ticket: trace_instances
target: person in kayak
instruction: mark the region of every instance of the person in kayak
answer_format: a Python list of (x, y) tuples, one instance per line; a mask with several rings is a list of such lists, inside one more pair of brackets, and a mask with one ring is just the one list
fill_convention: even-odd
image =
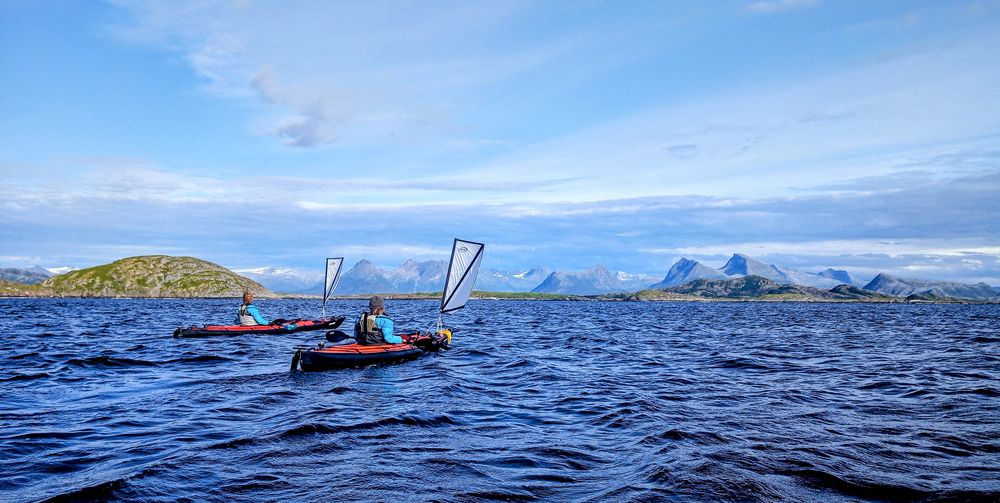
[(355, 338), (359, 344), (398, 344), (403, 342), (402, 338), (394, 334), (394, 323), (385, 313), (383, 297), (373, 296), (369, 301), (369, 310), (363, 312), (355, 326)]
[(264, 325), (268, 325), (270, 324), (261, 314), (258, 309), (253, 303), (253, 294), (248, 290), (246, 290), (243, 295), (243, 303), (239, 308), (237, 320), (237, 323), (243, 326)]

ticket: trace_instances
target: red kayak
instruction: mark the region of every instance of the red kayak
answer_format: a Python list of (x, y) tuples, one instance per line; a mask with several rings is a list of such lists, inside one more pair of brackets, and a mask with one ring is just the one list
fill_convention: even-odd
[(304, 371), (314, 371), (403, 362), (415, 359), (425, 352), (436, 351), (442, 348), (447, 348), (451, 338), (451, 333), (448, 329), (434, 334), (399, 334), (404, 342), (400, 344), (386, 344), (364, 345), (356, 343), (298, 349), (292, 359), (291, 371), (300, 367)]
[(335, 329), (341, 325), (345, 318), (341, 316), (317, 320), (274, 320), (271, 325), (242, 326), (238, 325), (207, 325), (199, 327), (178, 328), (173, 332), (173, 337), (201, 337), (255, 334), (267, 335), (274, 334), (286, 334), (305, 331), (322, 330), (330, 330)]

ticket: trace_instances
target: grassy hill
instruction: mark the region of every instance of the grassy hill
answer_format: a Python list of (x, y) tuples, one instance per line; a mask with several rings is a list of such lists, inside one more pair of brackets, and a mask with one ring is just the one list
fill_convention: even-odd
[(43, 295), (87, 297), (239, 297), (247, 288), (260, 298), (277, 296), (255, 281), (238, 275), (219, 265), (196, 258), (154, 255), (125, 258), (108, 264), (75, 271), (51, 278), (39, 285)]

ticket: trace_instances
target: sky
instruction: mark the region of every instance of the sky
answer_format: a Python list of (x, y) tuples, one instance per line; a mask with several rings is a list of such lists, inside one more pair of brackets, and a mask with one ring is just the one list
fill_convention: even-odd
[(912, 278), (1000, 283), (1000, 1), (737, 0), (708, 2), (636, 1), (149, 1), (8, 0), (0, 9), (0, 266), (87, 267), (141, 254), (191, 255), (232, 268), (275, 266), (322, 271), (325, 256), (343, 256), (348, 267), (364, 257), (387, 269), (409, 260), (445, 260), (454, 237), (487, 243), (482, 267), (512, 272), (539, 265), (551, 270), (583, 270), (598, 264), (624, 272), (662, 275), (682, 256), (719, 268), (737, 251), (791, 269), (814, 272), (833, 266), (866, 280), (881, 272)]

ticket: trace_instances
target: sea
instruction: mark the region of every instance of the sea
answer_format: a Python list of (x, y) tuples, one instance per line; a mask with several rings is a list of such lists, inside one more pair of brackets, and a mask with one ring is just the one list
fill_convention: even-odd
[[(401, 364), (319, 372), (289, 371), (294, 348), (322, 343), (323, 333), (173, 339), (175, 327), (232, 322), (240, 300), (66, 299), (0, 299), (0, 501), (852, 501), (1000, 501), (1000, 305), (925, 305), (905, 304), (589, 302), (475, 300), (442, 321), (456, 330), (450, 349)], [(401, 329), (433, 330), (437, 324), (438, 302), (425, 300), (387, 300), (387, 311)], [(268, 318), (318, 318), (322, 311), (319, 300), (261, 300), (257, 304)], [(328, 302), (326, 314), (356, 317), (367, 304), (361, 299)]]

